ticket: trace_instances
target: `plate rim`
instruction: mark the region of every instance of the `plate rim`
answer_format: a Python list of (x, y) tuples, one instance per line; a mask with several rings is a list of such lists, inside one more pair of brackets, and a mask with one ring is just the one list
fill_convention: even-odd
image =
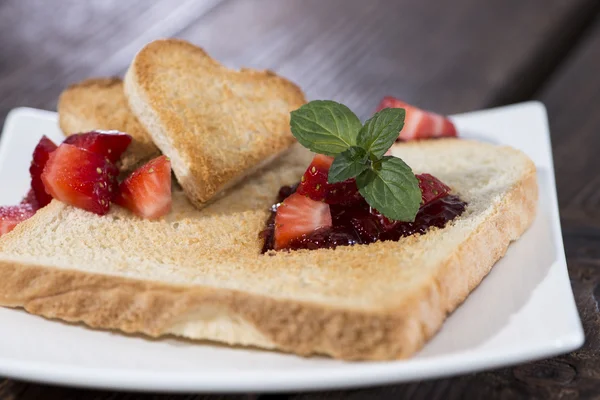
[[(200, 380), (197, 373), (153, 371), (146, 370), (139, 372), (130, 369), (82, 367), (67, 364), (16, 360), (0, 357), (0, 374), (4, 377), (80, 387), (133, 391), (148, 390), (175, 393), (204, 392), (221, 393), (311, 391), (329, 389), (344, 389), (405, 382), (417, 379), (430, 379), (452, 376), (480, 370), (489, 369), (545, 358), (572, 351), (580, 347), (585, 339), (579, 317), (579, 325), (558, 341), (542, 342), (536, 347), (520, 348), (516, 346), (512, 350), (500, 354), (496, 351), (489, 351), (488, 357), (484, 357), (482, 351), (465, 350), (461, 352), (462, 365), (452, 364), (452, 359), (456, 358), (455, 352), (435, 357), (437, 366), (432, 369), (428, 358), (411, 360), (412, 371), (401, 371), (404, 361), (369, 362), (366, 369), (364, 363), (350, 363), (341, 366), (327, 367), (327, 371), (317, 368), (315, 374), (298, 373), (294, 370), (283, 371), (273, 370), (268, 379), (259, 378), (255, 371), (239, 370), (234, 380), (224, 372), (203, 372)], [(568, 272), (564, 250), (557, 197), (553, 157), (546, 109), (543, 103), (535, 100), (496, 108), (484, 109), (456, 115), (450, 117), (464, 117), (501, 109), (520, 108), (527, 106), (534, 108), (543, 115), (545, 126), (544, 134), (550, 162), (549, 172), (551, 220), (557, 233), (553, 240), (559, 247), (556, 261), (568, 282)], [(11, 110), (7, 115), (0, 139), (0, 164), (15, 119), (26, 117), (57, 122), (57, 116), (55, 112), (20, 106)], [(573, 311), (579, 316), (575, 303), (572, 288), (569, 286), (571, 297), (567, 299)]]

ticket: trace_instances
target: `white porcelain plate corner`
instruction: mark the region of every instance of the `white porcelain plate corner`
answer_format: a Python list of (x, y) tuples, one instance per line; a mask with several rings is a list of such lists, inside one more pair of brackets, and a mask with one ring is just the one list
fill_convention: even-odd
[[(511, 245), (506, 255), (458, 310), (450, 316), (437, 336), (415, 357), (408, 360), (389, 362), (345, 362), (322, 358), (301, 358), (296, 356), (256, 350), (230, 348), (203, 343), (198, 344), (173, 339), (149, 340), (50, 321), (17, 310), (0, 308), (0, 376), (75, 386), (132, 390), (180, 392), (252, 392), (297, 391), (354, 387), (426, 379), (494, 368), (552, 356), (571, 351), (582, 345), (584, 337), (570, 285), (562, 240), (546, 111), (541, 103), (530, 102), (453, 116), (462, 136), (516, 147), (528, 154), (534, 161), (538, 169), (540, 196), (539, 212), (533, 225), (520, 240)], [(60, 142), (63, 137), (58, 127), (55, 112), (21, 108), (10, 111), (0, 141), (0, 205), (18, 203), (29, 187), (28, 170), (32, 151), (42, 134)]]

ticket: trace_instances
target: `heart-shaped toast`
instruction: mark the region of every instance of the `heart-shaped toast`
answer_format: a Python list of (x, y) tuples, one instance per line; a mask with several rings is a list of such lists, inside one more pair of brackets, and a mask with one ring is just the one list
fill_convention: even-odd
[(132, 111), (163, 153), (170, 157), (174, 173), (189, 198), (196, 206), (201, 207), (214, 197), (246, 176), (275, 158), (295, 142), (289, 127), (290, 113), (305, 103), (304, 95), (296, 85), (270, 71), (243, 69), (239, 71), (229, 69), (210, 57), (204, 50), (185, 41), (175, 39), (156, 40), (143, 48), (135, 57), (125, 77), (125, 93)]

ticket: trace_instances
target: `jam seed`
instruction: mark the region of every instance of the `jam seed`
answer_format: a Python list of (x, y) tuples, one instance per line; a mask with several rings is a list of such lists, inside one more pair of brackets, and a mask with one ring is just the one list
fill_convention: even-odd
[(96, 170), (98, 174), (102, 174), (102, 170), (99, 166)]

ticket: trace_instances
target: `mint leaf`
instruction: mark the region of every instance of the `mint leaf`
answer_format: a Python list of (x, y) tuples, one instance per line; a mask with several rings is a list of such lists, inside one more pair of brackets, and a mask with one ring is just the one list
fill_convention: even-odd
[(375, 157), (378, 158), (382, 157), (395, 141), (398, 137), (400, 132), (404, 125), (405, 115), (405, 110), (401, 108), (387, 108), (374, 115), (371, 119), (367, 120), (358, 135), (357, 144)]
[(360, 193), (371, 207), (375, 208), (389, 219), (403, 221), (413, 221), (420, 207), (421, 195), (417, 179), (409, 166), (397, 157), (386, 156), (374, 163), (372, 168), (364, 171), (355, 179)]
[(350, 147), (356, 145), (356, 140), (362, 125), (357, 116), (347, 107), (334, 101), (322, 100), (309, 102), (291, 113), (290, 125), (292, 133), (303, 146), (317, 153), (334, 156), (346, 150)]
[(359, 147), (354, 146), (336, 156), (330, 168), (328, 176), (328, 183), (338, 183), (355, 177), (368, 168), (368, 159), (366, 151)]

